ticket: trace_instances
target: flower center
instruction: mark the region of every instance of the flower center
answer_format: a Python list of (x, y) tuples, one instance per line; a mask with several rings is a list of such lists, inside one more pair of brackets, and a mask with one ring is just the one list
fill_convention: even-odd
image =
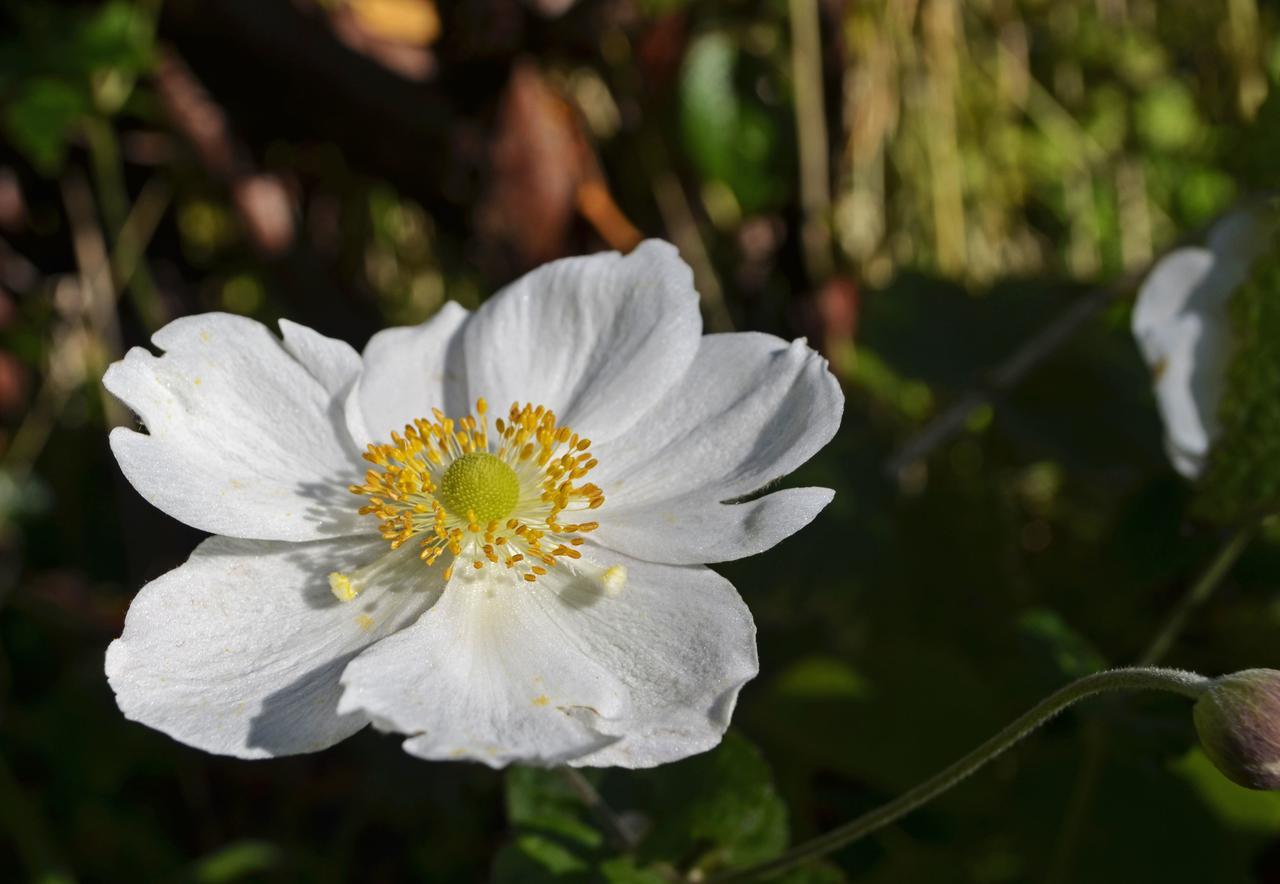
[[(433, 409), (434, 420), (420, 419), (391, 435), (392, 444), (370, 444), (363, 458), (375, 466), (366, 473), (364, 484), (350, 486), (350, 491), (368, 499), (358, 512), (378, 518), (380, 533), (394, 550), (411, 541), (418, 546), (418, 555), (429, 567), (446, 554), (450, 558), (444, 576), (447, 581), (460, 561), (478, 570), (492, 565), (512, 572), (523, 581), (534, 582), (551, 568), (578, 560), (585, 534), (599, 527), (596, 521), (571, 521), (569, 514), (600, 508), (605, 499), (600, 487), (582, 480), (598, 463), (588, 450), (591, 442), (557, 422), (554, 412), (542, 406), (512, 404), (506, 420), (496, 419), (491, 437), (484, 398), (475, 403), (479, 420), (470, 415), (454, 420)], [(346, 601), (360, 593), (359, 575), (334, 572), (329, 579), (335, 595)]]
[(515, 509), (520, 497), (520, 482), (514, 469), (502, 459), (486, 451), (474, 451), (454, 460), (443, 473), (436, 497), (448, 512), (460, 517), (471, 516), (471, 520), (484, 523), (505, 518)]

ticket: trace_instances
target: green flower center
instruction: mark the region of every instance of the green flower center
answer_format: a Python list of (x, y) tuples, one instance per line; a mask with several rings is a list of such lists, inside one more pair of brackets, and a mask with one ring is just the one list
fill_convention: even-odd
[(487, 452), (471, 452), (455, 459), (444, 472), (436, 497), (454, 517), (471, 520), (481, 525), (506, 518), (516, 507), (520, 494), (520, 482), (514, 469), (503, 460)]

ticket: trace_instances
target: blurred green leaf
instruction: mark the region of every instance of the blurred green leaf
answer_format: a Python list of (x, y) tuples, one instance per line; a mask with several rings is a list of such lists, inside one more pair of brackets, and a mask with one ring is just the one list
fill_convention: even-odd
[(198, 884), (226, 884), (256, 873), (268, 871), (279, 866), (283, 858), (283, 853), (276, 845), (261, 841), (247, 840), (231, 844), (198, 861), (191, 870), (190, 879)]
[(528, 833), (517, 837), (513, 843), (503, 846), (496, 855), (492, 869), (491, 880), (498, 884), (525, 882), (587, 882), (595, 879), (589, 874), (593, 863), (579, 855), (569, 846), (538, 834)]
[(1034, 609), (1024, 613), (1019, 619), (1018, 626), (1028, 645), (1028, 664), (1037, 658), (1048, 663), (1051, 670), (1064, 681), (1081, 677), (1104, 669), (1107, 665), (1106, 660), (1090, 642), (1071, 629), (1058, 613), (1045, 609)]
[(1227, 825), (1234, 828), (1273, 835), (1280, 834), (1280, 794), (1250, 790), (1237, 785), (1226, 778), (1200, 749), (1196, 748), (1175, 763), (1173, 769), (1192, 786), (1212, 812)]
[(609, 884), (668, 884), (671, 877), (656, 869), (639, 867), (633, 857), (620, 857), (602, 863), (599, 870), (602, 877)]
[(508, 819), (514, 826), (558, 834), (577, 844), (590, 848), (598, 847), (603, 841), (601, 834), (595, 827), (584, 822), (585, 814), (581, 800), (558, 771), (538, 768), (514, 767), (506, 773), (506, 802)]
[(794, 662), (777, 677), (773, 687), (782, 695), (790, 698), (811, 699), (826, 698), (847, 699), (863, 699), (869, 695), (870, 687), (866, 680), (847, 664), (835, 658), (814, 656)]
[(1192, 146), (1203, 133), (1203, 128), (1193, 96), (1186, 86), (1176, 81), (1166, 80), (1143, 94), (1138, 107), (1139, 130), (1152, 146), (1164, 150), (1182, 150)]
[(770, 771), (759, 751), (741, 736), (730, 732), (716, 750), (647, 772), (640, 787), (644, 800), (633, 802), (653, 818), (653, 827), (641, 845), (640, 854), (651, 860), (696, 860), (701, 867), (716, 868), (749, 864), (773, 857), (786, 846), (788, 835), (786, 807), (773, 785)]
[(762, 102), (753, 87), (770, 75), (765, 67), (744, 57), (739, 43), (728, 33), (714, 32), (698, 37), (688, 50), (680, 83), (680, 118), (685, 147), (703, 177), (727, 186), (735, 198), (742, 213), (750, 214), (775, 207), (786, 196), (793, 176), (785, 170), (789, 133), (782, 115)]
[(46, 174), (53, 174), (60, 168), (66, 153), (70, 136), (75, 125), (88, 108), (88, 98), (86, 92), (61, 80), (48, 78), (33, 78), (25, 83), (23, 88), (3, 110), (3, 118), (6, 130), (16, 146), (27, 154), (33, 165)]
[(18, 37), (0, 38), (0, 104), (4, 107), (2, 119), (6, 133), (39, 171), (49, 176), (58, 173), (79, 119), (96, 108), (99, 112), (117, 113), (131, 93), (135, 78), (148, 69), (153, 59), (154, 28), (152, 15), (140, 4), (117, 0), (98, 6), (25, 6), (26, 30)]

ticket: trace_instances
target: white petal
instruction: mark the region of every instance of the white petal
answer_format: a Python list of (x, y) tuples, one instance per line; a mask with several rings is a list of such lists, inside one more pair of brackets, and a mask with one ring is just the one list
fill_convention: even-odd
[(1216, 223), (1208, 235), (1206, 248), (1192, 247), (1175, 250), (1160, 260), (1140, 287), (1132, 318), (1132, 330), (1155, 379), (1155, 391), (1166, 430), (1166, 447), (1177, 471), (1192, 479), (1200, 473), (1218, 429), (1217, 413), (1223, 388), (1229, 347), (1228, 299), (1250, 274), (1252, 264), (1272, 243), (1277, 215), (1269, 199), (1247, 200)]
[(732, 561), (767, 550), (809, 524), (833, 500), (834, 492), (824, 488), (796, 488), (775, 492), (745, 503), (723, 504), (710, 497), (699, 499), (692, 497), (659, 501), (600, 516), (601, 526), (593, 536), (600, 544), (652, 562), (690, 564)]
[(1192, 313), (1164, 326), (1150, 339), (1160, 355), (1156, 370), (1155, 393), (1165, 427), (1170, 458), (1181, 474), (1193, 478), (1199, 474), (1218, 429), (1218, 407), (1221, 399), (1229, 348), (1229, 332), (1226, 318), (1212, 314), (1196, 315)]
[[(343, 739), (368, 723), (360, 713), (338, 714), (339, 676), (349, 660), (361, 650), (412, 621), (439, 596), (439, 569), (428, 569), (409, 552), (389, 553), (384, 542), (352, 539), (293, 544), (212, 537), (200, 545), (186, 564), (145, 585), (131, 605), (122, 636), (107, 649), (106, 671), (124, 715), (209, 752), (253, 758), (317, 751)], [(328, 576), (331, 571), (348, 572), (374, 561), (378, 569), (365, 578), (363, 594), (351, 602), (339, 602), (330, 591)]]
[[(472, 404), (467, 401), (461, 331), (469, 315), (467, 310), (454, 302), (446, 302), (434, 316), (420, 325), (385, 329), (372, 336), (364, 351), (364, 370), (358, 385), (358, 400), (365, 430), (373, 439), (389, 441), (391, 431), (398, 431), (417, 418), (430, 417), (432, 408), (440, 408), (450, 415), (459, 416), (470, 413)], [(360, 433), (359, 418), (352, 418), (352, 434)]]
[(465, 332), (467, 375), (471, 398), (484, 396), (502, 413), (514, 401), (545, 405), (555, 411), (561, 422), (599, 443), (625, 430), (684, 374), (696, 351), (701, 330), (701, 319), (690, 270), (670, 244), (647, 240), (627, 256), (611, 253), (555, 261), (530, 273), (491, 298), (477, 312)]
[(1250, 200), (1223, 216), (1210, 230), (1205, 247), (1187, 247), (1174, 250), (1157, 262), (1139, 289), (1132, 318), (1132, 328), (1148, 362), (1154, 364), (1163, 358), (1157, 342), (1152, 340), (1166, 325), (1187, 314), (1221, 313), (1232, 293), (1247, 279), (1254, 261), (1270, 247), (1275, 229), (1275, 211), (1267, 200)]
[(305, 540), (364, 532), (345, 486), (363, 474), (344, 425), (337, 419), (334, 396), (260, 324), (242, 317), (215, 313), (176, 319), (154, 335), (153, 343), (166, 353), (159, 357), (136, 347), (104, 375), (104, 386), (141, 416), (146, 434), (119, 427), (110, 434), (113, 452), (130, 482), (153, 505), (195, 528), (228, 536), (280, 540)]
[(822, 357), (800, 341), (789, 343), (767, 334), (739, 333), (705, 336), (688, 374), (630, 433), (592, 449), (601, 463), (591, 477), (605, 491), (606, 503), (597, 516), (601, 526), (594, 538), (604, 545), (641, 558), (679, 564), (729, 560), (760, 552), (807, 524), (832, 498), (825, 489), (800, 489), (772, 494), (746, 504), (724, 503), (751, 494), (795, 469), (825, 445), (839, 428), (844, 396)]
[(648, 767), (706, 750), (717, 744), (727, 726), (740, 688), (758, 672), (752, 617), (731, 584), (707, 568), (656, 565), (589, 548), (601, 565), (590, 572), (599, 576), (605, 566), (625, 568), (625, 583), (611, 571), (608, 591), (603, 580), (554, 569), (536, 585), (510, 581), (493, 569), (462, 572), (450, 585), (439, 603), (413, 626), (367, 650), (347, 667), (340, 710), (365, 711), (379, 728), (409, 734), (405, 750), (428, 759), (469, 758), (497, 767), (513, 762)]
[(1154, 366), (1162, 360), (1165, 346), (1161, 340), (1169, 325), (1177, 321), (1178, 317), (1188, 311), (1193, 301), (1215, 300), (1229, 293), (1205, 288), (1205, 281), (1210, 278), (1215, 256), (1207, 249), (1198, 247), (1186, 247), (1169, 252), (1156, 263), (1142, 284), (1137, 295), (1131, 319), (1132, 330), (1149, 365)]
[(355, 380), (361, 369), (361, 358), (354, 348), (345, 342), (327, 337), (307, 327), (282, 318), (279, 323), (285, 348), (333, 397), (343, 394)]
[(1234, 288), (1247, 278), (1252, 263), (1273, 247), (1277, 224), (1277, 214), (1274, 196), (1248, 198), (1218, 220), (1209, 231), (1206, 244), (1224, 266), (1222, 271), (1234, 275), (1223, 282)]

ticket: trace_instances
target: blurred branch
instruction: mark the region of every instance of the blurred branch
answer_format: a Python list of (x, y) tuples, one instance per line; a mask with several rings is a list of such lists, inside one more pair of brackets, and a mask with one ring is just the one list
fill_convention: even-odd
[(985, 405), (993, 404), (1013, 389), (1037, 366), (1056, 351), (1089, 321), (1114, 301), (1132, 292), (1145, 276), (1149, 267), (1125, 274), (1110, 285), (1098, 288), (1078, 298), (1053, 320), (1030, 338), (1012, 354), (987, 374), (985, 378), (908, 440), (887, 462), (884, 472), (890, 476), (897, 476), (959, 433), (975, 410)]
[(653, 194), (665, 227), (683, 257), (691, 266), (709, 331), (716, 332), (733, 331), (734, 325), (726, 304), (722, 287), (705, 245), (700, 228), (685, 193), (683, 184), (665, 162), (651, 174)]
[(1142, 266), (1130, 270), (1108, 284), (1094, 289), (1081, 296), (986, 375), (981, 381), (909, 439), (885, 464), (884, 473), (892, 478), (898, 476), (962, 430), (975, 410), (985, 405), (994, 404), (1015, 387), (1039, 364), (1054, 353), (1088, 322), (1112, 303), (1134, 293), (1151, 270), (1164, 256), (1188, 243), (1202, 240), (1218, 219), (1244, 204), (1276, 198), (1276, 191), (1265, 190), (1246, 197), (1207, 223), (1181, 236), (1164, 251)]
[(12, 248), (4, 239), (0, 238), (0, 288), (21, 294), (38, 286), (44, 278), (36, 266), (24, 256)]
[[(45, 379), (46, 386), (60, 384), (65, 387), (54, 401), (64, 402), (75, 382), (71, 371), (61, 372), (53, 359), (78, 346), (79, 352), (72, 355), (75, 366), (82, 374), (81, 381), (101, 377), (107, 365), (123, 348), (117, 312), (117, 290), (114, 284), (110, 254), (97, 219), (91, 191), (83, 176), (74, 169), (62, 181), (63, 197), (72, 234), (72, 243), (79, 274), (78, 315), (67, 316), (67, 321), (73, 328), (59, 343), (56, 337), (49, 371)], [(98, 384), (97, 388), (108, 425), (114, 426), (128, 421), (128, 412)], [(74, 325), (88, 325), (76, 335)], [(55, 410), (45, 418), (51, 423), (56, 416)], [(122, 233), (128, 221), (121, 225)]]
[(634, 850), (637, 845), (637, 840), (624, 819), (611, 808), (591, 782), (577, 769), (565, 765), (559, 768), (562, 775), (583, 804), (602, 827), (615, 847), (628, 852)]
[(810, 286), (820, 286), (833, 272), (830, 223), (831, 210), (828, 132), (825, 117), (819, 6), (817, 0), (790, 0), (789, 9), (791, 32), (791, 67), (794, 86), (796, 131), (798, 146), (802, 219), (801, 236)]
[(283, 184), (277, 176), (259, 172), (247, 152), (234, 137), (225, 114), (178, 55), (170, 49), (162, 49), (155, 73), (156, 89), (167, 114), (176, 127), (192, 145), (205, 168), (231, 190), (233, 202), (253, 247), (267, 256), (277, 256), (287, 251), (295, 242), (296, 232), (291, 202)]
[[(83, 123), (100, 207), (107, 235), (113, 246), (117, 244), (125, 229), (131, 209), (123, 172), (121, 152), (115, 130), (109, 121), (91, 116)], [(140, 319), (147, 328), (154, 330), (163, 325), (167, 318), (166, 313), (141, 252), (137, 252), (133, 257), (127, 286), (121, 287), (127, 290)], [(97, 224), (91, 216), (85, 223), (97, 230)], [(114, 294), (111, 299), (114, 312)]]
[(1261, 522), (1252, 522), (1235, 532), (1222, 544), (1214, 558), (1173, 607), (1168, 617), (1139, 660), (1139, 665), (1153, 665), (1165, 657), (1185, 627), (1191, 615), (1209, 599), (1261, 528)]

